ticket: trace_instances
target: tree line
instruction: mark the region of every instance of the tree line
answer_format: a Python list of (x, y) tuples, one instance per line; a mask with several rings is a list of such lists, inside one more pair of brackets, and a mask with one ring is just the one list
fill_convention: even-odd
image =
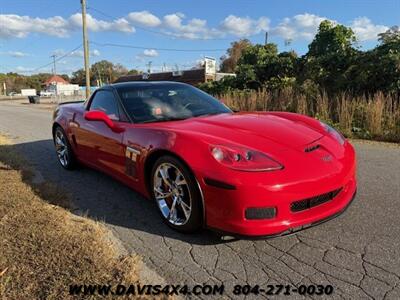
[(356, 37), (351, 28), (325, 20), (319, 26), (318, 31), (308, 48), (308, 52), (300, 57), (295, 51), (278, 52), (277, 44), (269, 43), (265, 45), (253, 44), (248, 40), (244, 39), (232, 43), (225, 56), (221, 58), (220, 71), (236, 73), (236, 77), (225, 77), (222, 81), (205, 83), (200, 87), (213, 94), (222, 94), (232, 90), (279, 90), (289, 87), (298, 89), (304, 92), (310, 93), (323, 90), (330, 96), (337, 95), (344, 92), (357, 96), (368, 96), (378, 92), (389, 93), (398, 93), (400, 89), (400, 31), (397, 25), (378, 35), (378, 44), (372, 49), (364, 51), (358, 46)]
[[(0, 94), (3, 94), (3, 83), (5, 83), (7, 88), (7, 93), (14, 92), (19, 93), (21, 89), (29, 88), (33, 88), (39, 91), (43, 89), (43, 83), (54, 74), (48, 73), (41, 73), (30, 75), (23, 75), (13, 72), (7, 73), (0, 73)], [(135, 69), (129, 70), (121, 64), (115, 64), (106, 60), (102, 60), (91, 65), (90, 69), (91, 79), (91, 86), (99, 86), (114, 82), (119, 77), (123, 75), (134, 75), (141, 72)], [(86, 84), (85, 79), (85, 73), (84, 69), (79, 69), (71, 74), (71, 77), (67, 74), (57, 74), (72, 84), (78, 84), (83, 87)]]

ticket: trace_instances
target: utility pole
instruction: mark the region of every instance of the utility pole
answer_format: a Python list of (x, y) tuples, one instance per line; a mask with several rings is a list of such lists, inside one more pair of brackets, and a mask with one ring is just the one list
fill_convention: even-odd
[(152, 61), (149, 61), (147, 64), (148, 70), (149, 75), (151, 73), (151, 69)]
[(269, 44), (268, 43), (268, 32), (266, 32), (265, 35), (265, 45)]
[(56, 61), (55, 60), (56, 56), (54, 53), (53, 55), (49, 56), (53, 58), (53, 75), (56, 75), (57, 74), (56, 69)]
[(83, 36), (84, 56), (85, 73), (86, 81), (86, 98), (89, 99), (90, 95), (90, 79), (89, 58), (89, 47), (87, 35), (86, 14), (86, 0), (81, 0), (82, 10), (82, 20)]

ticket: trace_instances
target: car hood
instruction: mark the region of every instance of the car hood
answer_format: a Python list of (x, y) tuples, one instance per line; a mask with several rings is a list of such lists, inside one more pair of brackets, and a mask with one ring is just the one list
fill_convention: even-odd
[(213, 138), (227, 140), (249, 146), (256, 146), (267, 143), (292, 148), (297, 148), (311, 143), (321, 138), (323, 134), (301, 122), (294, 121), (281, 117), (264, 113), (237, 113), (235, 114), (224, 114), (212, 116), (198, 117), (182, 121), (163, 123), (164, 126), (178, 130), (189, 131), (194, 133), (206, 135)]

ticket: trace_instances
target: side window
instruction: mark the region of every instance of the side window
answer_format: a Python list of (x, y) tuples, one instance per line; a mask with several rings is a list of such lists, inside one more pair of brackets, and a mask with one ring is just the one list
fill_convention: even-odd
[(108, 91), (105, 91), (101, 90), (101, 91), (96, 92), (93, 99), (92, 99), (89, 110), (91, 111), (95, 110), (99, 110), (105, 112), (108, 116), (111, 119), (115, 121), (119, 121), (120, 117), (117, 103), (112, 92)]

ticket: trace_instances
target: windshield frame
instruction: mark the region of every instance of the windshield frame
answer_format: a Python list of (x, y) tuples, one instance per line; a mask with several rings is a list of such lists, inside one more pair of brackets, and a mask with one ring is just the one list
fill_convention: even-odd
[[(113, 90), (115, 95), (118, 99), (118, 101), (122, 107), (123, 111), (132, 123), (137, 124), (147, 124), (163, 122), (185, 120), (199, 117), (209, 115), (215, 115), (227, 113), (234, 113), (233, 111), (218, 99), (194, 86), (188, 84), (177, 82), (171, 82), (168, 81), (164, 82), (136, 82), (130, 86), (128, 82), (123, 84), (112, 85)], [(141, 89), (151, 89), (153, 86), (155, 90), (158, 87), (167, 86), (170, 85), (175, 85), (178, 89), (179, 87), (193, 89), (201, 94), (203, 94), (208, 97), (213, 101), (217, 101), (217, 103), (223, 106), (226, 111), (216, 112), (210, 112), (202, 114), (197, 115), (193, 115), (185, 117), (169, 117), (157, 119), (152, 120), (152, 119), (147, 120), (139, 121), (135, 118), (133, 114), (129, 113), (128, 109), (125, 106), (124, 100), (121, 97), (120, 92), (124, 89), (140, 90)]]

